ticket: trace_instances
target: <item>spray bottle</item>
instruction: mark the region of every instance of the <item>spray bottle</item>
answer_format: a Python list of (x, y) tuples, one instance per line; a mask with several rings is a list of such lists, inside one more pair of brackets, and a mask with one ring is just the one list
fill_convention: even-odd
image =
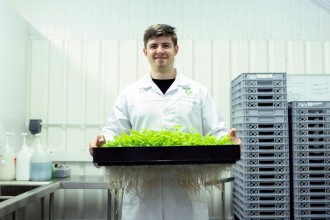
[(22, 133), (23, 139), (23, 143), (22, 148), (18, 153), (16, 159), (16, 180), (26, 180), (26, 181), (30, 180), (30, 162), (31, 156), (33, 152), (32, 148), (27, 146), (26, 143), (26, 139), (27, 133)]
[(14, 180), (15, 178), (15, 164), (16, 156), (11, 146), (10, 148), (9, 141), (9, 137), (10, 135), (14, 135), (14, 133), (6, 133), (6, 143), (5, 147), (1, 149), (0, 154), (0, 180), (8, 180), (6, 181)]
[(38, 142), (37, 146), (33, 153), (31, 157), (30, 164), (30, 179), (33, 181), (43, 181), (50, 180), (52, 177), (52, 157), (50, 152), (45, 148), (41, 146), (40, 139), (40, 134), (36, 134), (36, 139), (37, 137)]

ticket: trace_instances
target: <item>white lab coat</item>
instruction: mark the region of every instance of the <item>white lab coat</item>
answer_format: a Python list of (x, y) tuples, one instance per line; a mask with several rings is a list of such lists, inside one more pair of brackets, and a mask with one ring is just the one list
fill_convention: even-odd
[[(190, 132), (192, 128), (196, 129), (204, 135), (209, 134), (220, 136), (227, 134), (224, 122), (217, 110), (215, 102), (204, 86), (197, 82), (189, 79), (178, 72), (175, 80), (164, 95), (152, 80), (150, 75), (145, 76), (144, 78), (130, 85), (123, 90), (116, 101), (107, 123), (102, 130), (102, 132), (107, 140), (111, 140), (123, 132), (129, 133), (130, 129), (139, 130), (145, 128), (149, 130), (158, 130), (172, 127), (178, 125), (182, 126), (183, 131)], [(179, 187), (170, 173), (168, 176), (163, 176), (160, 185), (152, 190), (141, 194), (138, 197), (133, 193), (126, 191), (123, 198), (122, 217), (123, 220), (188, 220), (204, 220), (208, 219), (207, 205), (206, 202), (194, 201)]]

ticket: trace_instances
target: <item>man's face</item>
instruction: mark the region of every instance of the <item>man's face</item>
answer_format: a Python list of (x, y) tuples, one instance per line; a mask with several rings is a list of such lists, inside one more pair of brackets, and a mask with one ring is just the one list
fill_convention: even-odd
[(153, 69), (164, 70), (168, 69), (169, 70), (173, 68), (174, 58), (176, 55), (178, 51), (178, 46), (174, 46), (172, 41), (170, 37), (161, 36), (156, 38), (150, 39), (147, 43), (146, 48), (143, 49), (145, 56), (147, 57), (150, 64)]

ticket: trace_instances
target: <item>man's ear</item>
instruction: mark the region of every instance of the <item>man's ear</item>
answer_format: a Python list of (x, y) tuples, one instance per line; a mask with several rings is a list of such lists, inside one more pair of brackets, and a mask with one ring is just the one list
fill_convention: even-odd
[(176, 56), (179, 50), (179, 46), (177, 44), (174, 49), (175, 49), (175, 54)]
[(143, 52), (146, 57), (147, 55), (147, 49), (145, 48), (143, 48)]

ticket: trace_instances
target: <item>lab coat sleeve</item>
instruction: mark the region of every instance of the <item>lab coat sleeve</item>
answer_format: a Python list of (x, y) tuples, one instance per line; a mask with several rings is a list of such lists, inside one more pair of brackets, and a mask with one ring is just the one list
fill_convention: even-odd
[(106, 124), (102, 129), (101, 133), (104, 135), (106, 140), (109, 141), (113, 140), (115, 136), (119, 136), (124, 132), (128, 134), (130, 131), (132, 127), (130, 122), (128, 110), (126, 97), (124, 92), (122, 92), (118, 97), (111, 112)]
[(203, 101), (202, 108), (202, 117), (203, 135), (210, 134), (219, 137), (226, 135), (228, 133), (228, 129), (226, 128), (225, 123), (220, 113), (218, 112), (217, 107), (215, 101), (211, 95), (207, 93)]

